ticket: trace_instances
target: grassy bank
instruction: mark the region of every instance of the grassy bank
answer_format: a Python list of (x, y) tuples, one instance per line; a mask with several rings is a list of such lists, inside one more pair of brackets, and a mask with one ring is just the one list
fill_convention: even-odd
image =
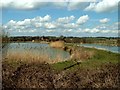
[[(80, 60), (81, 64), (77, 65), (76, 65), (73, 67), (71, 67), (75, 69), (76, 67), (85, 68), (92, 68), (90, 69), (94, 68), (92, 69), (99, 68), (101, 65), (109, 63), (116, 64), (117, 64), (120, 56), (120, 54), (116, 53), (113, 53), (108, 51), (95, 49), (96, 48), (89, 48), (78, 46), (77, 46), (74, 44), (67, 44), (68, 47), (74, 50), (74, 51), (72, 52), (76, 54), (75, 55), (75, 57), (74, 57), (70, 60), (63, 62), (56, 63), (52, 65), (54, 69), (55, 68), (57, 70), (62, 70), (66, 67), (71, 66), (69, 65), (74, 65), (76, 62)], [(76, 49), (78, 51), (76, 52), (74, 52)], [(76, 55), (78, 53), (80, 54), (78, 55)]]

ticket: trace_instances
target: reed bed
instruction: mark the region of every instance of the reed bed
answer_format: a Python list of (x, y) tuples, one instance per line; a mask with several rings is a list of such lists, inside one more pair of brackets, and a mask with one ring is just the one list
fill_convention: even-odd
[(81, 48), (74, 49), (72, 50), (71, 59), (79, 61), (82, 61), (87, 60), (93, 57), (95, 53), (93, 51), (83, 50), (85, 49), (81, 47)]
[[(51, 52), (49, 51), (53, 49), (51, 49), (47, 46), (41, 46), (34, 44), (36, 45), (26, 44), (22, 43), (24, 44), (17, 43), (19, 44), (15, 43), (17, 44), (12, 44), (8, 47), (10, 48), (8, 49), (6, 58), (9, 60), (17, 62), (28, 62), (26, 63), (33, 62), (41, 62), (39, 63), (43, 62), (52, 63), (50, 64), (59, 62), (64, 61), (64, 59), (61, 54), (57, 53), (59, 54), (54, 53), (56, 54), (53, 53), (52, 54), (52, 50)], [(53, 56), (51, 55), (53, 54)]]
[(55, 58), (51, 59), (53, 58), (49, 58), (51, 57), (47, 54), (43, 54), (40, 52), (35, 53), (37, 52), (33, 52), (33, 50), (28, 50), (24, 51), (8, 51), (6, 58), (9, 60), (11, 60), (17, 62), (24, 62), (29, 63), (38, 62), (43, 63), (41, 62), (52, 63), (50, 64), (55, 63), (62, 61), (63, 61), (62, 57), (59, 55), (58, 54)]
[(65, 44), (64, 41), (54, 41), (56, 42), (51, 42), (50, 45), (51, 47), (58, 48), (64, 48)]

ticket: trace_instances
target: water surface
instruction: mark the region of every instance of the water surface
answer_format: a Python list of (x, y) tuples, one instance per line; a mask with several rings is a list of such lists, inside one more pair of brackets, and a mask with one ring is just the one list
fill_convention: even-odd
[(82, 46), (87, 47), (100, 49), (109, 51), (117, 53), (120, 53), (119, 51), (120, 47), (118, 46), (110, 46), (104, 45), (92, 44), (80, 44), (80, 46)]

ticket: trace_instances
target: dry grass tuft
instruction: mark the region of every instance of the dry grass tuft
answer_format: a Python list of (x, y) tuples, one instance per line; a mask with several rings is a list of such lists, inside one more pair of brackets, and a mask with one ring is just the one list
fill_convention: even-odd
[(19, 51), (14, 52), (16, 51), (11, 51), (9, 52), (8, 50), (8, 53), (6, 57), (7, 59), (12, 61), (19, 62), (23, 62), (30, 63), (37, 62), (41, 63), (44, 62), (52, 64), (52, 63), (56, 63), (64, 60), (62, 58), (60, 55), (58, 55), (53, 59), (51, 59), (49, 55), (45, 54), (37, 53), (33, 53), (32, 50), (27, 51), (29, 50), (27, 50), (23, 52)]
[(11, 52), (7, 54), (7, 58), (10, 60), (15, 60), (17, 62), (18, 61), (30, 63), (33, 62), (43, 62), (51, 60), (50, 59), (48, 55), (42, 55), (38, 53), (34, 53), (31, 51), (20, 52), (16, 52), (12, 51), (14, 52), (10, 51)]
[(92, 58), (94, 56), (94, 52), (92, 51), (87, 51), (81, 48), (79, 49), (74, 49), (72, 50), (71, 59), (77, 60), (80, 61), (86, 60)]
[(56, 42), (51, 42), (50, 45), (51, 47), (58, 48), (64, 48), (65, 44), (64, 45), (64, 41), (54, 41)]

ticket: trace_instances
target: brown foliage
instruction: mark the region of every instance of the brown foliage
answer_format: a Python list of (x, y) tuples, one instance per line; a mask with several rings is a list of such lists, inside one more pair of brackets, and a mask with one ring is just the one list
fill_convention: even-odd
[(3, 72), (2, 70), (3, 76), (3, 88), (118, 88), (119, 86), (118, 75), (119, 77), (118, 69), (118, 65), (112, 64), (108, 64), (101, 66), (101, 68), (96, 69), (92, 70), (88, 69), (82, 69), (78, 68), (75, 70), (71, 72), (70, 70), (65, 70), (61, 72), (58, 73), (51, 69), (50, 65), (45, 63), (33, 63), (25, 64), (21, 65), (15, 69), (10, 65), (5, 63), (3, 63)]

